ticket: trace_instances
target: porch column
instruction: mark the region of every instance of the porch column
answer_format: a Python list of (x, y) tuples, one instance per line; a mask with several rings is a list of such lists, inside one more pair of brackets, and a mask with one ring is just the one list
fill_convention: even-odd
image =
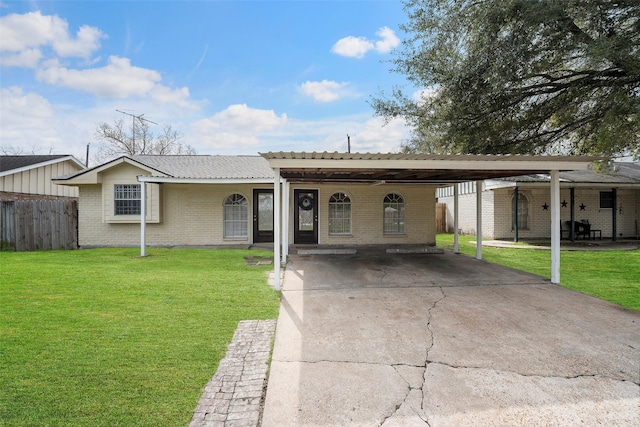
[(560, 229), (558, 226), (560, 223), (560, 199), (559, 176), (559, 171), (555, 170), (550, 171), (551, 185), (550, 193), (551, 197), (550, 203), (551, 211), (551, 283), (558, 284), (560, 283)]
[(283, 264), (286, 264), (288, 255), (289, 247), (288, 236), (289, 238), (289, 197), (290, 199), (289, 193), (290, 185), (289, 180), (283, 179), (282, 210), (282, 260)]
[(454, 244), (453, 249), (454, 253), (459, 253), (459, 230), (458, 232), (459, 226), (459, 183), (455, 183), (454, 186)]
[(280, 290), (280, 276), (281, 258), (280, 254), (281, 242), (281, 202), (280, 179), (280, 168), (273, 168), (275, 177), (274, 178), (274, 262), (273, 260), (274, 268), (274, 286), (276, 290)]
[(476, 196), (477, 200), (476, 213), (476, 231), (477, 235), (476, 244), (476, 259), (481, 260), (482, 258), (482, 197), (483, 181), (476, 181)]
[(141, 197), (140, 220), (140, 230), (141, 234), (140, 239), (140, 256), (142, 257), (146, 256), (146, 182), (141, 182)]

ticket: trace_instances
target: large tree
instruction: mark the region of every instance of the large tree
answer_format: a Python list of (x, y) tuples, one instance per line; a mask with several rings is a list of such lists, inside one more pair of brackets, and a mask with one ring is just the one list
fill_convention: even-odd
[(152, 132), (150, 122), (139, 116), (134, 116), (131, 122), (120, 119), (111, 124), (103, 121), (97, 125), (96, 134), (99, 144), (97, 152), (94, 156), (94, 160), (100, 162), (123, 155), (149, 154), (154, 155), (185, 155), (196, 154), (196, 150), (191, 146), (180, 141), (182, 135), (170, 125), (165, 126), (160, 134), (156, 135)]
[(407, 93), (397, 86), (390, 95), (383, 93), (371, 101), (377, 115), (387, 118), (404, 117), (414, 128), (412, 139), (405, 144), (405, 151), (425, 151), (471, 153), (547, 153), (625, 155), (640, 156), (640, 0), (411, 0), (404, 3), (409, 19), (402, 29), (409, 35), (395, 55), (393, 71), (404, 74), (413, 86), (425, 89), (417, 94)]

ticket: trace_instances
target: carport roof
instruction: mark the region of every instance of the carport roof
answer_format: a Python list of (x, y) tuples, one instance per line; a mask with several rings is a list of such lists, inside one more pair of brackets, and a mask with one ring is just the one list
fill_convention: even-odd
[(259, 154), (269, 161), (271, 167), (280, 169), (280, 176), (294, 182), (341, 182), (418, 183), (447, 184), (458, 182), (490, 179), (528, 174), (547, 173), (552, 170), (564, 171), (579, 170), (586, 170), (591, 162), (607, 160), (603, 157), (591, 156), (542, 156), (520, 155), (450, 155), (428, 154), (367, 153), (311, 152), (269, 152)]

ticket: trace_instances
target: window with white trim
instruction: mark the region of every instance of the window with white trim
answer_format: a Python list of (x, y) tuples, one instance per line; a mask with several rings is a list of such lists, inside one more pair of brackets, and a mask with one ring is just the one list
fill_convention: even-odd
[(351, 200), (347, 194), (339, 192), (332, 195), (329, 200), (329, 235), (351, 235)]
[(114, 215), (140, 215), (141, 211), (141, 188), (140, 184), (115, 184), (114, 189)]
[(391, 234), (405, 234), (405, 205), (403, 197), (396, 193), (390, 193), (385, 196), (383, 204), (384, 213), (383, 214), (383, 233), (388, 235)]
[(240, 194), (235, 193), (228, 196), (224, 201), (224, 238), (246, 238), (248, 235), (248, 206), (247, 199)]

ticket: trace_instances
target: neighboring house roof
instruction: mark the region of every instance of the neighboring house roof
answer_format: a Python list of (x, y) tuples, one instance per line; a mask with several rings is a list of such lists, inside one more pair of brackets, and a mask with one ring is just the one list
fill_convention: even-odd
[(259, 156), (196, 155), (135, 155), (133, 156), (124, 156), (81, 172), (56, 178), (59, 184), (86, 184), (97, 183), (97, 174), (123, 163), (132, 164), (146, 171), (145, 176), (155, 177), (159, 179), (145, 179), (149, 182), (180, 182), (202, 180), (216, 181), (233, 180), (267, 180), (271, 181), (275, 178), (267, 160)]
[[(640, 184), (640, 162), (614, 162), (609, 170), (600, 172), (592, 170), (573, 171), (563, 172), (560, 173), (560, 181), (565, 183), (588, 184), (614, 184), (618, 185), (631, 184)], [(536, 174), (534, 175), (526, 175), (502, 178), (503, 181), (515, 183), (546, 183), (550, 182), (550, 176), (547, 174)]]
[(0, 158), (0, 176), (4, 176), (52, 164), (66, 161), (70, 161), (77, 165), (80, 169), (84, 169), (84, 165), (74, 157), (70, 155), (2, 155)]

